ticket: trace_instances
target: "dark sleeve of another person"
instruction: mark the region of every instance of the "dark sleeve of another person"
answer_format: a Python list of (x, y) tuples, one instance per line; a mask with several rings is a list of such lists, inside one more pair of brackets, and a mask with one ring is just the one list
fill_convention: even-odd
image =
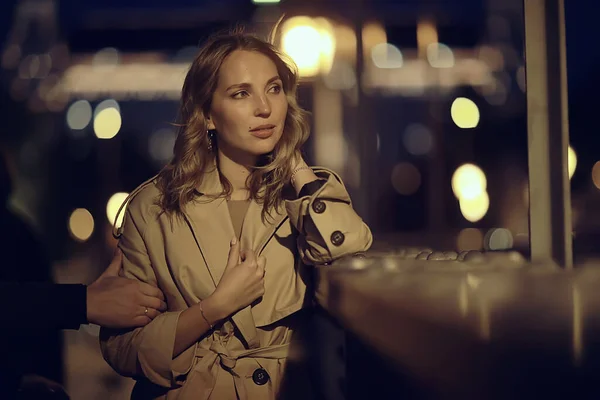
[(25, 335), (36, 332), (38, 335), (42, 331), (50, 331), (64, 329), (78, 329), (80, 325), (87, 323), (86, 312), (86, 286), (79, 284), (60, 284), (31, 282), (23, 283), (0, 282), (0, 303), (3, 309), (2, 322), (4, 333), (10, 335)]

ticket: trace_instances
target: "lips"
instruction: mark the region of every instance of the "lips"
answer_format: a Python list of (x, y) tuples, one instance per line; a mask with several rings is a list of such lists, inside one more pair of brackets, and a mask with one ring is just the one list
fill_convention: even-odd
[(275, 125), (270, 124), (268, 125), (262, 125), (254, 128), (250, 130), (250, 133), (255, 137), (264, 139), (269, 137), (273, 135), (275, 129)]

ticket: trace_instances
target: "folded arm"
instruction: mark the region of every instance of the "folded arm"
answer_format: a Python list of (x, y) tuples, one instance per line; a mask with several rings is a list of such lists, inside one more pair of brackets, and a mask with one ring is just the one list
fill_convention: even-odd
[(341, 257), (367, 251), (372, 243), (372, 236), (369, 228), (353, 209), (349, 195), (340, 178), (333, 171), (315, 168), (315, 173), (319, 180), (306, 183), (299, 192), (299, 199), (285, 202), (286, 209), (292, 223), (300, 233), (298, 240), (298, 247), (303, 261), (308, 264), (327, 264)]
[[(161, 313), (146, 326), (130, 330), (102, 329), (100, 339), (101, 350), (105, 359), (114, 370), (122, 375), (132, 377), (145, 377), (157, 385), (168, 387), (175, 387), (181, 384), (192, 366), (195, 348), (194, 344), (208, 330), (208, 325), (204, 326), (202, 321), (196, 321), (196, 307), (191, 307), (184, 311)], [(123, 252), (123, 270), (126, 277), (136, 279), (158, 287), (156, 277), (152, 267), (144, 238), (147, 222), (135, 203), (127, 210), (123, 228), (123, 233), (119, 245)]]

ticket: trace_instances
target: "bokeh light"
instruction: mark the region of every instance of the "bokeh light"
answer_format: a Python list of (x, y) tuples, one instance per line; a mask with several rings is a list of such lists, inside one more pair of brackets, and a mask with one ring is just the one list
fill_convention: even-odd
[(94, 230), (94, 219), (90, 212), (86, 209), (82, 208), (74, 209), (69, 218), (68, 225), (69, 233), (76, 241), (83, 242), (87, 241), (91, 236)]
[(437, 28), (433, 21), (427, 19), (423, 19), (417, 23), (417, 44), (420, 52), (426, 52), (429, 45), (438, 42), (438, 37), (439, 37)]
[(323, 18), (318, 18), (314, 19), (306, 16), (296, 16), (285, 21), (282, 26), (282, 48), (285, 53), (292, 58), (297, 65), (301, 76), (310, 77), (329, 72), (332, 66), (335, 52), (335, 38), (333, 32), (333, 28), (329, 22)]
[(600, 189), (600, 161), (597, 161), (594, 165), (592, 169), (592, 181), (596, 188)]
[(408, 162), (401, 162), (394, 166), (391, 176), (391, 183), (395, 190), (400, 194), (408, 196), (414, 194), (419, 188), (421, 184), (421, 175), (418, 169), (412, 164)]
[(122, 122), (120, 111), (114, 107), (108, 107), (96, 112), (97, 112), (94, 118), (94, 132), (99, 139), (111, 139), (117, 135), (121, 128)]
[(487, 188), (487, 180), (484, 172), (477, 166), (470, 163), (466, 163), (457, 168), (452, 177), (451, 184), (454, 195), (460, 200), (463, 199), (468, 200), (477, 198), (485, 192)]
[(430, 130), (422, 124), (415, 123), (410, 125), (409, 125), (404, 133), (403, 140), (404, 145), (409, 153), (417, 156), (429, 154), (433, 146), (433, 136)]
[(120, 53), (116, 48), (108, 47), (98, 51), (94, 56), (92, 60), (92, 65), (95, 67), (113, 67), (117, 66), (120, 62)]
[(486, 45), (479, 47), (478, 54), (478, 58), (482, 61), (486, 63), (492, 71), (501, 71), (505, 69), (505, 59), (503, 53), (497, 48)]
[(464, 218), (469, 221), (474, 223), (482, 219), (486, 215), (490, 205), (488, 193), (484, 192), (474, 198), (466, 199), (461, 197), (459, 201), (460, 206), (460, 210)]
[(451, 49), (446, 45), (442, 43), (432, 43), (427, 46), (427, 59), (430, 65), (435, 68), (452, 68), (455, 64), (455, 58), (453, 53)]
[(384, 69), (389, 69), (398, 68), (402, 67), (403, 63), (403, 56), (400, 50), (395, 46), (391, 44), (387, 43), (381, 43), (374, 46), (371, 50), (371, 57), (374, 65), (379, 68)]
[(92, 118), (92, 108), (90, 104), (87, 100), (79, 100), (70, 105), (66, 115), (66, 120), (68, 127), (72, 130), (82, 130), (86, 128), (90, 123)]
[(451, 114), (453, 122), (460, 128), (467, 129), (474, 128), (478, 125), (480, 118), (480, 113), (478, 108), (476, 104), (471, 100), (464, 97), (458, 97), (453, 101), (451, 108)]
[(568, 172), (569, 178), (570, 180), (573, 176), (575, 172), (577, 165), (577, 155), (573, 148), (569, 145), (568, 152)]
[(499, 250), (507, 250), (513, 248), (514, 241), (512, 233), (508, 229), (502, 228), (495, 228), (489, 230), (486, 235), (484, 241), (484, 246), (486, 250), (498, 251)]
[[(113, 225), (119, 209), (126, 199), (129, 194), (124, 192), (120, 192), (113, 194), (110, 198), (107, 203), (106, 209), (106, 213), (109, 223)], [(119, 214), (119, 218), (116, 223), (117, 228), (121, 226), (123, 221), (124, 214), (124, 210)]]
[(385, 28), (381, 22), (375, 21), (371, 21), (364, 24), (362, 31), (363, 52), (365, 57), (369, 57), (371, 54), (371, 49), (377, 45), (384, 43), (387, 43), (387, 34)]
[(171, 129), (165, 128), (157, 131), (152, 134), (148, 142), (148, 151), (153, 160), (162, 163), (169, 161), (173, 155), (173, 150), (177, 134)]
[(112, 99), (106, 99), (98, 104), (95, 108), (94, 111), (94, 117), (95, 117), (101, 112), (106, 109), (113, 108), (119, 111), (120, 112), (121, 111), (119, 103), (116, 100)]
[(354, 67), (348, 63), (343, 61), (336, 61), (333, 65), (331, 71), (323, 77), (323, 81), (328, 88), (334, 90), (348, 90), (356, 87), (357, 79)]
[[(356, 31), (350, 26), (338, 23), (334, 24), (334, 32), (336, 43), (336, 53), (335, 55), (336, 61), (341, 60), (345, 60), (353, 64), (355, 63), (357, 51), (357, 38)], [(363, 38), (363, 44), (364, 42), (364, 36)]]
[(483, 234), (479, 229), (475, 228), (466, 228), (461, 230), (458, 236), (457, 241), (457, 250), (461, 251), (480, 250), (483, 246)]

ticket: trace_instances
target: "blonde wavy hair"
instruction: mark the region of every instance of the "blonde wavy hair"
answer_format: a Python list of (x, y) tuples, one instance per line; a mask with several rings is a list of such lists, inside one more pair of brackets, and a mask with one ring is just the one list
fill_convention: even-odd
[[(283, 89), (288, 101), (288, 108), (282, 137), (272, 152), (261, 157), (258, 165), (253, 168), (247, 180), (250, 198), (263, 205), (262, 217), (271, 216), (271, 210), (280, 206), (283, 200), (284, 189), (291, 179), (293, 158), (299, 154), (302, 147), (309, 137), (310, 129), (307, 112), (298, 105), (296, 94), (298, 79), (297, 67), (292, 60), (278, 50), (275, 46), (254, 36), (240, 32), (213, 35), (204, 43), (191, 65), (184, 82), (180, 104), (177, 139), (174, 148), (174, 157), (159, 173), (157, 182), (160, 193), (158, 204), (165, 213), (172, 214), (180, 214), (186, 204), (195, 199), (197, 195), (196, 189), (201, 183), (207, 173), (211, 171), (217, 160), (217, 139), (210, 139), (205, 117), (209, 112), (213, 95), (218, 82), (220, 68), (226, 58), (236, 50), (254, 51), (264, 54), (274, 62), (283, 84)], [(217, 197), (228, 197), (232, 192), (232, 185), (223, 175), (219, 174), (223, 190)]]

